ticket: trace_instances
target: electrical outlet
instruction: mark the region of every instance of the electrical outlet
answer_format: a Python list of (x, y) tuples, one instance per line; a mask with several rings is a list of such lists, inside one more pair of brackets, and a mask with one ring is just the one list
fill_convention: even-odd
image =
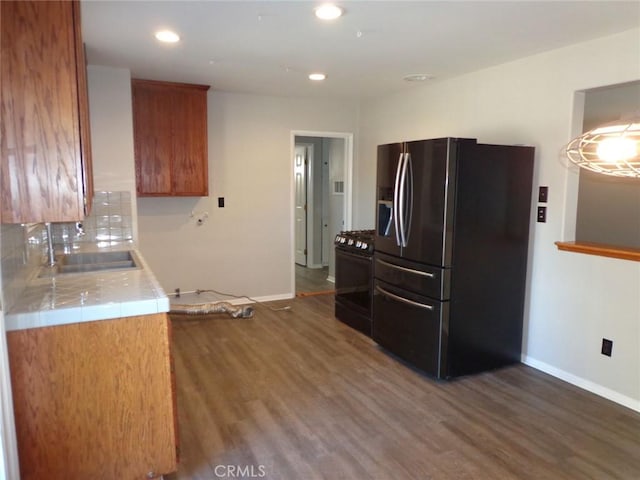
[(537, 222), (544, 223), (546, 222), (546, 207), (544, 206), (538, 206), (537, 211)]
[(602, 341), (601, 353), (604, 355), (611, 357), (612, 355), (613, 341), (605, 338), (603, 338)]
[(180, 296), (180, 288), (176, 288), (175, 290), (175, 294), (176, 298), (179, 298)]
[(223, 208), (224, 206), (224, 197), (218, 197), (218, 206), (219, 208)]
[(546, 203), (548, 200), (548, 186), (541, 186), (539, 187), (539, 191), (538, 202), (541, 203)]

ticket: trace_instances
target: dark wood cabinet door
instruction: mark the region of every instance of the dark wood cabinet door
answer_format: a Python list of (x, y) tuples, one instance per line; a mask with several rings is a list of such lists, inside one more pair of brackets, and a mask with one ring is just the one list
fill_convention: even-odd
[(137, 190), (138, 196), (208, 196), (207, 110), (207, 86), (132, 79), (134, 136)]
[(82, 186), (82, 167), (81, 139), (88, 127), (80, 129), (77, 55), (76, 40), (79, 31), (74, 24), (74, 9), (80, 8), (77, 2), (54, 1), (46, 2), (20, 1), (1, 1), (1, 15), (1, 111), (0, 134), (1, 141), (2, 219), (3, 223), (15, 223), (81, 220), (84, 216), (84, 194)]
[(171, 195), (172, 189), (171, 181), (173, 148), (172, 121), (170, 113), (174, 101), (171, 93), (163, 89), (133, 83), (133, 113), (136, 181), (138, 194), (165, 195)]
[(176, 195), (208, 196), (208, 181), (207, 128), (207, 111), (206, 90), (196, 89), (178, 89), (174, 98), (176, 102), (175, 114), (173, 118), (174, 124), (174, 139), (173, 190)]
[(91, 203), (94, 195), (93, 172), (89, 108), (87, 69), (87, 65), (85, 53), (85, 47), (82, 38), (81, 25), (80, 2), (73, 3), (74, 11), (74, 33), (75, 37), (76, 73), (78, 89), (78, 100), (81, 156), (82, 163), (80, 175), (81, 174), (84, 199), (84, 213), (87, 217), (91, 211)]

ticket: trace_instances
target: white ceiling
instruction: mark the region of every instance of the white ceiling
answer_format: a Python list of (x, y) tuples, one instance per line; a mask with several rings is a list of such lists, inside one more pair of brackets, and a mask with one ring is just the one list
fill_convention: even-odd
[[(337, 1), (345, 10), (344, 17), (325, 24), (314, 17), (312, 9), (321, 2), (305, 1), (106, 1), (83, 0), (82, 5), (83, 34), (90, 64), (129, 67), (133, 77), (211, 85), (216, 90), (286, 96), (367, 97), (415, 87), (402, 79), (406, 74), (425, 73), (436, 75), (433, 82), (552, 49), (640, 26), (640, 2), (584, 1)], [(178, 45), (160, 45), (152, 35), (160, 28), (171, 28), (183, 37)], [(324, 71), (329, 77), (320, 84), (310, 82), (305, 76), (313, 71)]]

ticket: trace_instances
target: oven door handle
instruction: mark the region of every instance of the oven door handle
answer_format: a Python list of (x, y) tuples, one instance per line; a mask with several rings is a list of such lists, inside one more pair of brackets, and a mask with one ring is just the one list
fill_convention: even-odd
[(405, 272), (430, 278), (434, 278), (436, 276), (430, 272), (426, 272), (408, 268), (392, 264), (383, 260), (378, 259), (375, 261), (386, 266), (400, 270)]
[(405, 298), (394, 294), (384, 289), (379, 286), (376, 286), (376, 290), (382, 294), (393, 299), (406, 304), (420, 308), (432, 311), (434, 310), (434, 307), (431, 305), (421, 303), (411, 300)]

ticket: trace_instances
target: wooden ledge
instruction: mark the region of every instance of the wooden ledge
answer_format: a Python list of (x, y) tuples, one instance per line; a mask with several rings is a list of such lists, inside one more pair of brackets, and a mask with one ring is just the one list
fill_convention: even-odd
[(601, 256), (634, 261), (640, 261), (640, 248), (622, 247), (613, 245), (585, 242), (576, 242), (578, 241), (566, 242), (556, 241), (555, 244), (559, 250)]

